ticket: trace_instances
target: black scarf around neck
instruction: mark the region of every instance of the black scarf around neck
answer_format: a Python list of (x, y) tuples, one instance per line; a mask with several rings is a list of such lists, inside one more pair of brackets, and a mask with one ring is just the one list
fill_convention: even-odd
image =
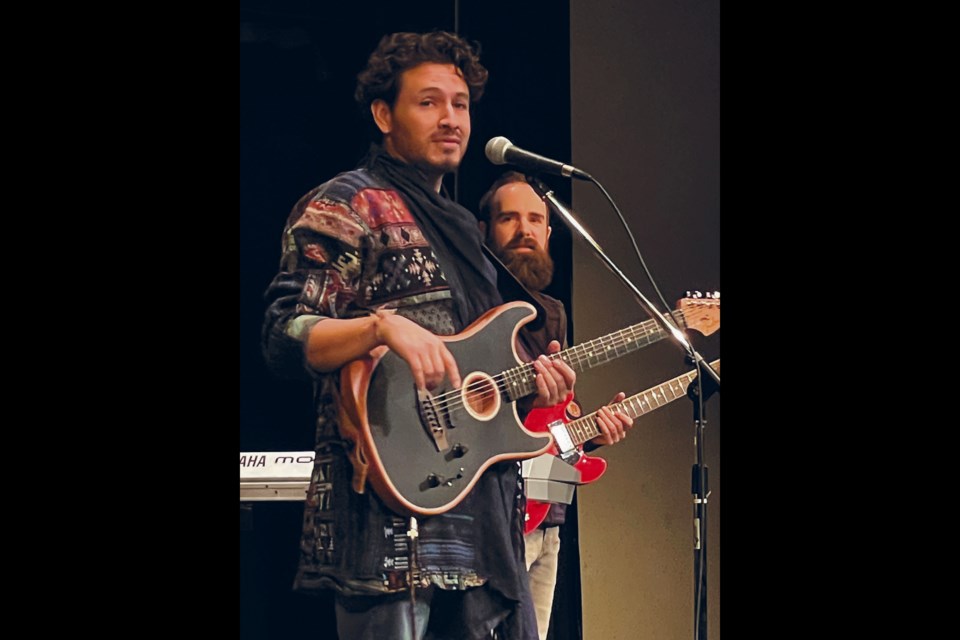
[(459, 332), (489, 309), (503, 303), (497, 288), (497, 272), (481, 249), (481, 237), (476, 218), (464, 207), (434, 191), (415, 167), (392, 157), (379, 144), (372, 144), (366, 156), (361, 160), (360, 165), (379, 175), (397, 188), (438, 259), (442, 270), (448, 281), (460, 321)]

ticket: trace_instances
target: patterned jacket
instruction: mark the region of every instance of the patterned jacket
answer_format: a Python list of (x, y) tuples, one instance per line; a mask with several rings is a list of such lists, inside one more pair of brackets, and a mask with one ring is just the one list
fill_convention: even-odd
[[(390, 511), (369, 487), (361, 494), (350, 487), (356, 476), (348, 458), (351, 446), (338, 427), (339, 375), (314, 373), (305, 364), (303, 344), (312, 326), (329, 318), (352, 318), (370, 314), (380, 308), (392, 308), (438, 335), (452, 335), (458, 331), (449, 286), (437, 259), (399, 193), (368, 170), (360, 169), (342, 174), (308, 193), (295, 205), (284, 230), (281, 269), (265, 293), (268, 304), (263, 330), (263, 348), (266, 361), (276, 373), (286, 376), (309, 376), (314, 382), (317, 415), (315, 464), (306, 502), (301, 543), (301, 557), (294, 586), (303, 590), (331, 587), (351, 596), (403, 590), (411, 557), (406, 535), (408, 519)], [(482, 584), (499, 572), (496, 566), (511, 558), (522, 566), (522, 499), (516, 462), (496, 463), (484, 473), (469, 495), (454, 510), (421, 521), (417, 553), (422, 582), (448, 589), (461, 589)]]

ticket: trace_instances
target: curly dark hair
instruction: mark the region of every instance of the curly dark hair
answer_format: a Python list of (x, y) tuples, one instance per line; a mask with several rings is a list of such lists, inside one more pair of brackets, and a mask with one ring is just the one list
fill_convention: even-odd
[(435, 31), (426, 33), (399, 32), (384, 36), (369, 58), (365, 69), (358, 74), (355, 98), (366, 119), (373, 124), (370, 106), (376, 99), (382, 99), (392, 107), (397, 97), (400, 76), (406, 70), (424, 63), (453, 64), (459, 69), (469, 89), (471, 102), (477, 102), (482, 96), (489, 72), (479, 62), (480, 44), (472, 45), (456, 34), (444, 31)]

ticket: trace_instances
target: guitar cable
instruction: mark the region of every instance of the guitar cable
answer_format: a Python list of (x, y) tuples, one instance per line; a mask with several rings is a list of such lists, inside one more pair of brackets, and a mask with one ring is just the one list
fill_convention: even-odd
[(408, 581), (410, 596), (410, 619), (412, 634), (411, 638), (418, 638), (417, 632), (415, 606), (416, 602), (415, 592), (414, 569), (417, 565), (418, 531), (418, 524), (416, 518), (412, 516), (410, 518), (410, 525), (406, 534), (409, 540), (410, 552), (410, 563), (408, 569)]

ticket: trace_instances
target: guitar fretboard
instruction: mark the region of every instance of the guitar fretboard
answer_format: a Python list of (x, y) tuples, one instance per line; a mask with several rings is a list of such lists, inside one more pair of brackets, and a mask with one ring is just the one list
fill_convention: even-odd
[[(651, 319), (548, 356), (551, 360), (562, 359), (577, 373), (608, 362), (665, 338), (666, 333), (655, 320)], [(536, 372), (532, 364), (525, 364), (503, 372), (501, 379), (501, 391), (507, 396), (508, 400), (513, 401), (536, 392)], [(684, 310), (675, 310), (671, 314), (681, 329), (686, 326)]]
[[(609, 405), (613, 410), (627, 415), (632, 418), (636, 418), (661, 407), (687, 394), (687, 389), (698, 373), (694, 370), (628, 398), (619, 403)], [(565, 426), (574, 444), (578, 446), (602, 433), (594, 420), (596, 412), (570, 422)], [(713, 369), (718, 370), (720, 358), (709, 364)]]

